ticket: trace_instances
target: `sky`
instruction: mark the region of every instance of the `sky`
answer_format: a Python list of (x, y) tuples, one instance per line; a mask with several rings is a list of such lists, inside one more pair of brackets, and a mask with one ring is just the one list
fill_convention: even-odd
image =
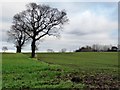
[[(77, 49), (82, 46), (97, 44), (108, 45), (117, 45), (118, 43), (118, 5), (117, 1), (115, 2), (106, 2), (82, 2), (82, 0), (81, 1), (63, 2), (47, 2), (37, 1), (37, 0), (33, 2), (35, 2), (38, 4), (46, 4), (52, 7), (57, 8), (60, 10), (64, 10), (65, 9), (67, 13), (67, 16), (69, 20), (68, 24), (64, 25), (64, 27), (61, 31), (61, 37), (59, 38), (51, 37), (47, 37), (42, 40), (39, 44), (38, 49), (39, 47), (39, 51), (45, 51), (48, 49), (52, 49), (55, 51), (59, 51), (63, 48), (66, 48), (68, 52), (69, 51), (72, 51)], [(29, 3), (29, 2), (24, 1), (20, 2), (14, 2), (16, 1), (10, 2), (9, 2), (5, 1), (7, 2), (2, 2), (2, 4), (0, 4), (1, 9), (0, 12), (1, 12), (0, 17), (0, 34), (1, 38), (0, 43), (0, 48), (4, 47), (2, 46), (6, 46), (8, 47), (8, 51), (13, 51), (14, 53), (16, 49), (13, 43), (8, 41), (8, 37), (9, 38), (6, 33), (9, 29), (10, 31), (10, 27), (12, 24), (12, 19), (15, 14), (21, 11), (26, 9), (25, 5)], [(32, 46), (29, 44), (24, 47), (23, 47), (22, 51), (29, 51), (31, 50), (30, 46)]]

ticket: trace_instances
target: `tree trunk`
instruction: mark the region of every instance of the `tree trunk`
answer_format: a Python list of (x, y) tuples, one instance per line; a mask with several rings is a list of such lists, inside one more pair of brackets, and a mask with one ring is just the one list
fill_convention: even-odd
[(34, 58), (35, 56), (35, 40), (33, 40), (32, 43), (31, 47), (32, 51), (31, 57)]
[(17, 51), (15, 52), (20, 53), (21, 53), (21, 46), (16, 46)]

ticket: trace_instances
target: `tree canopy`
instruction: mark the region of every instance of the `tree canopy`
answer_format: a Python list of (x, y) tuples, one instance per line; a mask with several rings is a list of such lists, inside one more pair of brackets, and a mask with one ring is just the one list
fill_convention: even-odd
[(9, 36), (8, 41), (10, 41), (14, 43), (17, 50), (16, 51), (17, 53), (21, 53), (21, 50), (22, 48), (29, 39), (29, 37), (24, 31), (24, 25), (20, 23), (19, 22), (20, 16), (21, 15), (17, 14), (13, 17), (13, 25), (12, 25), (10, 30), (7, 32), (8, 36)]
[(60, 11), (56, 8), (53, 8), (47, 5), (38, 5), (35, 3), (30, 3), (26, 5), (27, 7), (27, 9), (15, 15), (15, 16), (18, 15), (19, 17), (20, 18), (16, 18), (18, 22), (16, 25), (16, 26), (21, 27), (24, 31), (24, 33), (28, 35), (32, 40), (31, 47), (32, 51), (32, 55), (30, 56), (35, 57), (35, 47), (36, 41), (37, 41), (44, 37), (45, 36), (59, 36), (60, 34), (60, 29), (62, 29), (64, 24), (67, 22), (68, 22), (67, 13), (66, 14), (65, 10)]

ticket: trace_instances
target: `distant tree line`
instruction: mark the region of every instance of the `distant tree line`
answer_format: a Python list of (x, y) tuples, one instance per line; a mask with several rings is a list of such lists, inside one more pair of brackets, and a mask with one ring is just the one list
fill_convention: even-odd
[(74, 51), (77, 52), (115, 52), (120, 51), (117, 46), (107, 45), (101, 45), (95, 44), (91, 46), (88, 46), (82, 47)]
[[(62, 52), (63, 53), (67, 51), (67, 49), (66, 48), (62, 48), (59, 52)], [(47, 52), (56, 52), (52, 49), (47, 49)]]

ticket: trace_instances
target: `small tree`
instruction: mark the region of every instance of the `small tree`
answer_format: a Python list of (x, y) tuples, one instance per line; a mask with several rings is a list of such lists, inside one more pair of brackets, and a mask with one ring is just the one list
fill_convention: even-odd
[(66, 48), (62, 48), (61, 51), (62, 52), (66, 52), (67, 49)]
[[(24, 24), (20, 24), (19, 21), (19, 20), (21, 16), (18, 14), (16, 14), (13, 18), (13, 25), (11, 26), (11, 30), (9, 30), (7, 34), (8, 34), (9, 38), (8, 37), (8, 41), (14, 42), (16, 48), (16, 52), (19, 53), (21, 53), (21, 50), (22, 48), (29, 39), (29, 36), (24, 32), (24, 28), (25, 28)], [(18, 25), (19, 23), (20, 25), (21, 26)]]
[(4, 52), (8, 50), (9, 49), (5, 46), (3, 46), (2, 49)]
[(47, 49), (47, 52), (54, 52), (53, 49)]

